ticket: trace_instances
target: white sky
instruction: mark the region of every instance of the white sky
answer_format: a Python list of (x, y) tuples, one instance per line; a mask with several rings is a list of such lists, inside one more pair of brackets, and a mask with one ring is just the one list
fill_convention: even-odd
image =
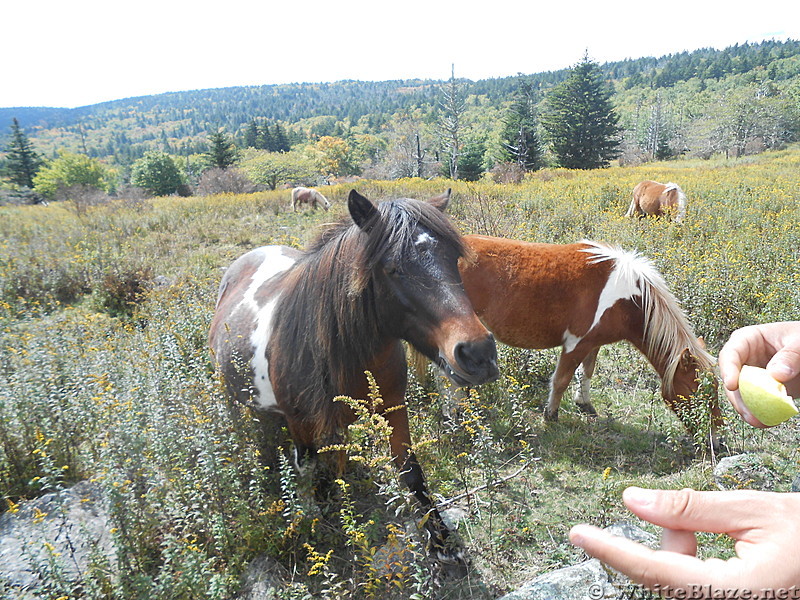
[(448, 79), (452, 63), (457, 76), (474, 80), (559, 69), (575, 65), (587, 49), (591, 58), (599, 63), (646, 56), (657, 56), (705, 47), (722, 48), (733, 44), (773, 39), (800, 39), (800, 0), (666, 0), (651, 2), (644, 0), (572, 0), (549, 2), (530, 0), (236, 0), (140, 0), (128, 3), (111, 0), (9, 0), (0, 11), (2, 57), (0, 61), (0, 107), (25, 106), (75, 107), (115, 99), (173, 91), (246, 85), (355, 79), (367, 81), (412, 78)]

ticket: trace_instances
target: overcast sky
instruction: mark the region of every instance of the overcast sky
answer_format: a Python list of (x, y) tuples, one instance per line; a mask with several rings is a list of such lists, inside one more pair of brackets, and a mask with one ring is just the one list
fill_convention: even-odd
[(128, 97), (203, 88), (352, 79), (371, 81), (412, 78), (447, 79), (454, 63), (456, 76), (474, 80), (559, 69), (575, 65), (586, 51), (598, 63), (647, 56), (658, 56), (706, 47), (718, 48), (768, 39), (800, 39), (800, 0), (762, 0), (755, 2), (704, 0), (675, 0), (659, 2), (582, 0), (537, 2), (530, 0), (394, 0), (228, 0), (211, 3), (206, 0), (139, 0), (129, 3), (110, 0), (9, 0), (2, 9), (0, 107), (23, 106), (75, 107)]

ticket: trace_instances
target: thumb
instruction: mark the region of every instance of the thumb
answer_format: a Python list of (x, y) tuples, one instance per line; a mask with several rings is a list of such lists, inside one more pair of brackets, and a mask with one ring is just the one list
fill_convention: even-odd
[(766, 367), (769, 373), (777, 380), (784, 383), (793, 379), (800, 374), (800, 352), (792, 349), (784, 348), (779, 351), (771, 358)]

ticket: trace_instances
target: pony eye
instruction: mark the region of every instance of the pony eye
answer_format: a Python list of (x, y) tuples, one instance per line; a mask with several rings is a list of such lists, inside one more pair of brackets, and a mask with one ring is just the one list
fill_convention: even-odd
[(399, 271), (399, 267), (397, 263), (393, 261), (388, 263), (384, 268), (384, 271), (387, 275), (392, 276), (397, 275)]

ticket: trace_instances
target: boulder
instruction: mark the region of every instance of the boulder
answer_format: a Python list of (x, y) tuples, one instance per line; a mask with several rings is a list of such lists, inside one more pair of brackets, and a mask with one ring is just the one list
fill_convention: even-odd
[[(622, 590), (635, 591), (639, 588), (624, 576), (606, 566), (597, 559), (590, 559), (579, 564), (559, 569), (539, 576), (512, 592), (503, 596), (500, 600), (585, 600), (615, 599), (621, 597)], [(628, 522), (619, 522), (605, 529), (610, 532), (644, 544), (655, 549), (659, 542), (657, 537)]]
[(109, 517), (102, 504), (100, 488), (89, 482), (81, 482), (71, 488), (48, 494), (36, 499), (20, 504), (17, 510), (10, 510), (0, 516), (0, 589), (14, 591), (19, 599), (32, 600), (40, 597), (50, 597), (48, 591), (54, 587), (68, 589), (81, 581), (85, 572), (92, 568), (102, 568), (114, 573), (116, 560), (110, 533)]
[(768, 491), (772, 491), (779, 479), (778, 475), (764, 464), (762, 457), (757, 454), (745, 453), (722, 458), (717, 464), (713, 474), (715, 483), (720, 490), (750, 489)]

